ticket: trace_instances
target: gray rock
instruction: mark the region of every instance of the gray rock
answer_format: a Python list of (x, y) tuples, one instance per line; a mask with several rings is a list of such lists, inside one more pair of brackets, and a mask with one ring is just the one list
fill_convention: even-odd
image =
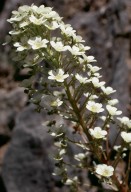
[[(98, 62), (97, 64), (102, 68), (101, 73), (103, 76), (103, 80), (106, 81), (106, 85), (112, 87), (118, 91), (114, 95), (113, 93), (113, 98), (117, 98), (119, 100), (119, 104), (116, 106), (123, 112), (123, 116), (128, 114), (127, 108), (128, 110), (128, 105), (130, 100), (129, 95), (129, 86), (127, 82), (129, 77), (127, 65), (126, 61), (129, 45), (128, 40), (124, 37), (126, 32), (125, 30), (129, 25), (130, 21), (127, 13), (126, 4), (125, 0), (110, 0), (106, 5), (101, 7), (96, 11), (90, 11), (86, 13), (82, 12), (75, 15), (70, 21), (70, 22), (77, 30), (86, 40), (87, 45), (91, 46), (91, 50), (88, 54), (96, 55), (95, 56)], [(118, 131), (115, 126), (111, 126), (111, 143), (113, 143), (116, 137)]]
[(11, 143), (5, 156), (3, 167), (2, 175), (8, 192), (30, 192), (34, 191), (41, 192), (55, 191), (53, 181), (52, 175), (53, 169), (53, 164), (49, 157), (51, 151), (52, 141), (47, 133), (47, 129), (41, 126), (42, 121), (42, 117), (38, 113), (34, 112), (34, 108), (28, 106), (19, 116), (16, 123), (16, 126), (13, 132), (13, 137)]
[[(16, 125), (12, 133), (12, 140), (5, 156), (2, 168), (2, 176), (6, 187), (8, 192), (30, 192), (34, 191), (41, 192), (57, 192), (61, 191), (62, 192), (67, 191), (67, 188), (63, 186), (60, 182), (59, 178), (52, 175), (54, 168), (54, 163), (53, 158), (55, 151), (53, 145), (52, 138), (47, 132), (48, 128), (41, 125), (45, 122), (47, 118), (45, 114), (43, 113), (40, 114), (35, 111), (33, 105), (26, 108), (17, 116)], [(69, 156), (66, 160), (71, 163), (73, 163), (73, 154), (77, 153), (81, 150), (73, 146), (69, 146)], [(72, 168), (71, 167), (69, 171), (71, 175), (73, 172)], [(70, 130), (68, 134), (71, 134)]]
[(11, 130), (14, 128), (16, 119), (18, 112), (22, 109), (20, 108), (24, 107), (27, 101), (27, 96), (24, 94), (23, 89), (24, 88), (19, 88), (17, 87), (10, 91), (2, 90), (1, 89), (0, 96), (0, 130), (0, 146), (4, 145), (7, 141), (8, 142), (11, 136)]
[[(102, 68), (101, 72), (103, 76), (103, 80), (106, 81), (108, 86), (112, 86), (117, 91), (113, 98), (120, 100), (118, 107), (122, 110), (124, 114), (127, 114), (127, 105), (129, 102), (128, 83), (127, 85), (128, 77), (128, 70), (126, 62), (127, 55), (128, 49), (128, 41), (124, 38), (121, 37), (125, 34), (124, 28), (125, 30), (129, 24), (129, 20), (128, 15), (126, 11), (126, 6), (125, 1), (112, 0), (104, 6), (99, 9), (100, 10), (85, 13), (83, 12), (77, 14), (69, 21), (74, 27), (86, 40), (87, 45), (91, 46), (91, 50), (88, 54), (95, 55), (98, 62), (97, 64)], [(118, 35), (121, 34), (121, 36)]]

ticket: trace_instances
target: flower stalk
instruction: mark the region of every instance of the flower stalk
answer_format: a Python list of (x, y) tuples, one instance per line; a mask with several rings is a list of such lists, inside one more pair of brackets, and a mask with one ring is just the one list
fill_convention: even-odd
[[(119, 100), (115, 99), (111, 99), (110, 95), (117, 91), (105, 86), (105, 82), (100, 80), (101, 76), (99, 72), (100, 68), (94, 65), (95, 57), (88, 54), (89, 47), (83, 44), (84, 41), (69, 24), (65, 24), (59, 15), (49, 7), (42, 5), (38, 7), (34, 5), (29, 6), (23, 6), (18, 8), (18, 11), (12, 11), (12, 17), (7, 21), (12, 24), (13, 30), (9, 33), (11, 37), (9, 43), (13, 48), (15, 61), (21, 64), (21, 66), (31, 69), (31, 78), (26, 80), (25, 87), (31, 100), (36, 106), (39, 111), (44, 110), (47, 114), (49, 118), (47, 124), (45, 121), (43, 124), (49, 127), (49, 133), (54, 137), (55, 145), (58, 149), (58, 153), (54, 158), (56, 162), (56, 169), (54, 175), (58, 175), (62, 177), (62, 180), (65, 184), (70, 186), (70, 191), (75, 192), (80, 190), (81, 183), (76, 175), (74, 177), (68, 178), (68, 174), (67, 167), (70, 166), (70, 162), (66, 162), (65, 158), (68, 154), (67, 146), (71, 143), (76, 146), (81, 148), (81, 153), (74, 155), (74, 160), (77, 165), (72, 167), (90, 170), (98, 179), (101, 183), (105, 183), (110, 186), (113, 190), (123, 192), (130, 192), (129, 180), (129, 176), (131, 161), (131, 120), (127, 117), (121, 117), (122, 111), (118, 110), (116, 106)], [(116, 138), (121, 137), (122, 142), (120, 146), (121, 147), (115, 146), (115, 141), (111, 147), (110, 138), (110, 127), (114, 124), (114, 121), (119, 133)], [(125, 147), (129, 155), (127, 164), (128, 170), (123, 170), (125, 174), (124, 180), (122, 175), (117, 175), (117, 169), (120, 162), (124, 163)], [(70, 130), (66, 127), (71, 126), (73, 134), (79, 134), (80, 139), (73, 139), (67, 136)], [(37, 87), (32, 83), (32, 79), (37, 82), (39, 86)], [(111, 154), (116, 149), (116, 155), (111, 159)], [(38, 81), (38, 76), (40, 77)]]

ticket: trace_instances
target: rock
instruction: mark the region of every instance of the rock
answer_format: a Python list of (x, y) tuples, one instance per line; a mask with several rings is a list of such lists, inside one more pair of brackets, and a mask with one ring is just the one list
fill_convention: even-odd
[(24, 107), (27, 101), (27, 97), (24, 93), (24, 92), (23, 88), (16, 88), (10, 91), (1, 90), (0, 95), (0, 114), (1, 112), (0, 119), (0, 134), (3, 139), (7, 137), (7, 138), (11, 135), (11, 131), (13, 128), (15, 124), (15, 120), (18, 112), (20, 111), (22, 107)]
[[(129, 24), (129, 19), (127, 14), (125, 5), (124, 1), (115, 1), (113, 0), (108, 2), (105, 6), (100, 8), (99, 10), (86, 13), (82, 12), (75, 15), (70, 21), (70, 22), (74, 27), (86, 40), (87, 45), (91, 46), (91, 51), (87, 54), (91, 54), (95, 55), (99, 66), (103, 68), (101, 72), (103, 76), (103, 80), (107, 81), (107, 85), (112, 87), (117, 90), (116, 94), (113, 96), (120, 101), (118, 107), (122, 110), (124, 114), (127, 114), (127, 104), (129, 103), (128, 84), (127, 85), (128, 77), (128, 71), (126, 63), (126, 59), (128, 50), (128, 42), (125, 38), (121, 38), (116, 35), (124, 33), (123, 29), (125, 29)], [(119, 17), (116, 19), (117, 15)]]
[[(129, 91), (128, 78), (129, 77), (127, 64), (126, 62), (127, 54), (129, 46), (126, 38), (122, 38), (122, 33), (124, 37), (125, 31), (124, 31), (129, 25), (129, 19), (128, 15), (126, 11), (126, 5), (125, 1), (111, 0), (111, 1), (96, 11), (86, 13), (82, 12), (75, 15), (70, 21), (70, 22), (77, 30), (86, 40), (87, 45), (91, 46), (91, 50), (88, 54), (95, 55), (98, 62), (97, 66), (98, 65), (102, 68), (101, 72), (103, 76), (103, 80), (106, 81), (106, 85), (112, 87), (117, 90), (115, 94), (113, 94), (113, 98), (117, 98), (119, 100), (119, 104), (116, 106), (123, 112), (123, 116), (128, 114), (129, 95)], [(110, 137), (111, 139), (111, 143), (113, 143), (115, 139), (117, 133), (117, 129), (113, 126), (111, 128), (111, 133)], [(119, 138), (118, 141), (119, 143)]]
[(9, 142), (0, 147), (0, 176), (1, 174), (1, 170), (3, 165), (3, 161), (4, 157), (9, 145)]
[[(46, 121), (47, 118), (45, 114), (43, 113), (40, 114), (34, 111), (34, 106), (29, 106), (22, 111), (18, 116), (16, 121), (16, 125), (12, 133), (13, 136), (5, 156), (2, 168), (2, 176), (6, 187), (8, 192), (30, 192), (34, 191), (41, 192), (64, 192), (68, 189), (60, 182), (59, 178), (52, 176), (54, 168), (53, 156), (55, 151), (53, 146), (52, 137), (47, 133), (48, 129), (42, 126), (43, 120)], [(70, 156), (67, 158), (67, 162), (73, 163), (73, 154), (77, 153), (81, 150), (73, 146), (69, 146), (69, 152)], [(72, 174), (73, 170), (70, 168), (69, 172)], [(71, 134), (70, 130), (68, 134)]]
[(4, 184), (2, 177), (0, 175), (0, 188), (1, 192), (7, 192), (7, 191)]
[(41, 192), (56, 191), (52, 188), (54, 188), (52, 175), (53, 169), (53, 164), (49, 157), (50, 150), (52, 143), (46, 130), (41, 126), (42, 118), (39, 114), (33, 111), (35, 110), (28, 106), (19, 116), (16, 123), (16, 126), (13, 132), (13, 136), (12, 140), (5, 157), (2, 174), (8, 192), (30, 192), (34, 191)]
[(0, 147), (9, 142), (10, 140), (10, 136), (9, 135), (1, 134), (0, 135)]

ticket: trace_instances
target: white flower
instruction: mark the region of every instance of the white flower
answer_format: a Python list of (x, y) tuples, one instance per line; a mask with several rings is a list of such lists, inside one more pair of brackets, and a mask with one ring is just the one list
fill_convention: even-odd
[(14, 43), (14, 47), (17, 47), (17, 51), (21, 51), (25, 50), (29, 48), (27, 44), (27, 38), (23, 37), (22, 39), (21, 37), (21, 42), (18, 42)]
[(35, 49), (46, 48), (47, 46), (47, 44), (49, 41), (45, 39), (43, 39), (39, 36), (37, 37), (33, 38), (35, 39), (30, 39), (28, 40), (28, 44), (31, 45), (32, 49), (37, 50)]
[(44, 15), (44, 17), (48, 19), (52, 18), (53, 20), (60, 21), (61, 19), (62, 18), (58, 15), (59, 14), (54, 11), (50, 11), (50, 12)]
[(98, 174), (104, 177), (109, 177), (113, 175), (114, 169), (112, 166), (109, 166), (105, 164), (100, 164), (96, 166), (96, 170), (95, 170), (97, 174)]
[(18, 15), (14, 16), (9, 19), (6, 20), (10, 23), (19, 22), (23, 19), (23, 16), (21, 15)]
[(36, 13), (40, 15), (40, 14), (44, 16), (45, 18), (45, 15), (51, 12), (52, 10), (52, 8), (50, 7), (46, 7), (43, 5), (42, 5), (38, 7), (36, 5), (32, 4), (31, 7), (32, 11), (36, 14)]
[(121, 136), (125, 142), (130, 143), (131, 141), (131, 133), (128, 133), (123, 131), (122, 133), (121, 131)]
[(57, 42), (51, 41), (50, 43), (53, 48), (57, 51), (59, 52), (64, 51), (68, 50), (67, 49), (67, 46), (64, 46), (62, 42)]
[(123, 116), (125, 117), (120, 118), (116, 118), (120, 121), (121, 124), (125, 125), (129, 128), (131, 128), (131, 120), (127, 117)]
[(89, 97), (90, 93), (88, 92), (86, 93), (84, 93), (85, 98), (86, 97)]
[(39, 7), (33, 4), (32, 3), (31, 8), (34, 12), (40, 13), (36, 11), (40, 10), (39, 9)]
[(78, 181), (78, 177), (76, 176), (72, 179), (67, 179), (65, 183), (67, 185), (71, 185), (75, 182)]
[(93, 101), (88, 101), (87, 106), (86, 104), (86, 108), (94, 113), (99, 113), (104, 111), (103, 107), (102, 109), (102, 104), (98, 103), (96, 103)]
[(125, 147), (124, 146), (123, 151), (127, 151), (129, 149)]
[(68, 74), (64, 74), (64, 71), (62, 69), (58, 69), (56, 72), (51, 70), (51, 71), (48, 72), (49, 76), (48, 75), (48, 79), (55, 80), (58, 82), (64, 82), (64, 81), (69, 75)]
[(47, 19), (42, 18), (44, 17), (38, 18), (33, 15), (32, 14), (29, 18), (29, 19), (32, 23), (36, 25), (40, 25), (44, 23), (46, 20)]
[(21, 28), (22, 28), (29, 25), (29, 21), (24, 21), (20, 23), (19, 26)]
[(89, 46), (85, 46), (82, 44), (78, 44), (78, 46), (81, 52), (82, 51), (83, 52), (84, 50), (84, 52), (91, 49), (90, 48)]
[(106, 119), (106, 116), (102, 116), (99, 118), (103, 121), (107, 120)]
[(124, 116), (124, 117), (120, 118), (116, 118), (123, 124), (125, 125), (131, 120), (129, 118)]
[(89, 63), (94, 62), (96, 62), (96, 60), (94, 56), (87, 56), (87, 60)]
[(41, 14), (45, 16), (45, 14), (49, 13), (53, 10), (52, 9), (51, 7), (46, 7), (43, 5), (42, 5), (39, 7), (38, 7), (34, 5), (31, 6), (31, 7), (34, 13)]
[[(59, 133), (51, 132), (50, 135), (54, 137), (59, 137), (63, 135), (65, 133)], [(43, 125), (43, 124), (42, 123), (42, 125)]]
[(73, 29), (70, 24), (66, 24), (66, 26), (63, 22), (60, 26), (60, 28), (63, 34), (68, 35), (66, 36), (71, 36), (75, 34), (76, 31), (74, 30)]
[(91, 77), (91, 82), (93, 83), (94, 87), (98, 87), (97, 88), (102, 86), (106, 83), (104, 81), (100, 82), (99, 83), (99, 79), (97, 77), (93, 77), (92, 79)]
[[(72, 33), (73, 38), (76, 43), (85, 42), (85, 40), (83, 40), (81, 36), (77, 35), (74, 33), (75, 34)], [(74, 32), (75, 32), (75, 31), (74, 30)]]
[(78, 81), (82, 84), (83, 83), (84, 84), (90, 81), (86, 78), (88, 77), (83, 77), (77, 73), (75, 76)]
[[(95, 57), (90, 55), (90, 56), (83, 55), (84, 61), (88, 62), (86, 63), (96, 62), (96, 61)], [(88, 63), (88, 65), (89, 65), (89, 64)]]
[(17, 35), (21, 33), (21, 31), (15, 31), (13, 30), (8, 33), (11, 35)]
[(14, 42), (14, 47), (17, 47), (17, 51), (22, 51), (27, 49), (27, 46), (22, 45), (20, 42), (16, 42), (15, 44)]
[(107, 135), (107, 131), (103, 130), (99, 127), (95, 127), (94, 129), (89, 129), (90, 133), (94, 138), (98, 139), (103, 138)]
[(128, 154), (124, 153), (122, 154), (122, 158), (126, 157), (127, 155)]
[[(99, 97), (97, 95), (90, 95), (90, 92), (89, 94), (88, 92), (83, 94), (85, 95), (83, 96), (88, 97), (90, 98), (88, 99), (92, 100), (97, 99)], [(90, 97), (89, 96), (89, 95), (91, 96)]]
[(88, 98), (91, 100), (97, 99), (99, 97), (96, 95), (92, 95)]
[[(98, 78), (99, 79), (101, 77), (103, 77), (99, 74), (101, 73), (93, 73), (93, 75), (93, 76)], [(88, 72), (88, 75), (91, 76), (92, 74), (92, 73)], [(104, 83), (103, 82), (103, 84), (104, 84)]]
[(54, 137), (57, 135), (55, 134), (57, 133), (53, 132), (49, 134)]
[(110, 105), (114, 105), (118, 103), (119, 102), (118, 99), (111, 99), (113, 100), (108, 100), (108, 104)]
[(106, 87), (102, 86), (101, 88), (103, 92), (107, 95), (111, 94), (112, 93), (116, 92), (117, 91), (112, 89), (114, 88), (110, 87)]
[(82, 54), (83, 58), (79, 57), (81, 58), (78, 58), (80, 63), (82, 63), (86, 62), (87, 63), (96, 62), (95, 57), (90, 55), (91, 56), (88, 56), (84, 54), (83, 55)]
[(51, 23), (49, 22), (45, 22), (45, 24), (44, 24), (48, 29), (53, 30), (57, 29), (59, 26), (58, 22), (56, 21), (52, 21)]
[(110, 115), (113, 116), (122, 114), (122, 111), (117, 111), (117, 108), (110, 105), (107, 105), (106, 108)]
[(74, 155), (74, 158), (78, 161), (80, 161), (86, 157), (87, 153), (86, 154), (82, 153), (78, 153), (80, 154)]
[(113, 148), (114, 150), (118, 151), (121, 147), (121, 145), (117, 146), (116, 144)]
[(59, 151), (59, 155), (61, 156), (65, 154), (66, 153), (65, 149), (63, 149)]
[(72, 185), (73, 184), (73, 180), (69, 179), (67, 179), (65, 183), (65, 185)]
[(63, 101), (61, 101), (58, 97), (57, 99), (53, 101), (50, 103), (52, 107), (58, 107), (62, 105)]
[(68, 46), (68, 50), (70, 51), (72, 55), (81, 55), (86, 51), (81, 51), (79, 47), (74, 45), (72, 47)]
[(48, 95), (43, 95), (41, 98), (41, 100), (40, 105), (45, 108), (49, 110), (51, 110), (53, 106), (54, 107), (58, 107), (62, 105), (63, 104), (63, 100), (62, 102), (59, 98), (54, 97), (56, 96)]
[(74, 177), (72, 178), (74, 179), (67, 179), (65, 183), (67, 185), (71, 185), (75, 182), (79, 183), (78, 182), (78, 177), (76, 176)]
[(62, 147), (62, 141), (57, 141), (53, 144), (56, 146), (60, 148)]
[(24, 6), (20, 6), (18, 9), (18, 13), (17, 11), (13, 11), (13, 14), (17, 14), (21, 13), (19, 14), (28, 13), (31, 9), (31, 7), (27, 5), (22, 5)]
[(100, 70), (100, 69), (102, 69), (97, 66), (93, 66), (89, 64), (88, 65), (88, 66), (91, 72), (95, 73), (96, 72)]

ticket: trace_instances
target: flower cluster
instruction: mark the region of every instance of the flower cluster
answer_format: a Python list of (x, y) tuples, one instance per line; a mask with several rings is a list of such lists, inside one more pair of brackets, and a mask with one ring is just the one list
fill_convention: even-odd
[[(68, 154), (67, 146), (71, 143), (80, 147), (85, 151), (74, 155), (74, 159), (79, 163), (76, 167), (86, 168), (90, 171), (106, 181), (109, 180), (115, 184), (120, 191), (121, 191), (119, 182), (116, 177), (114, 177), (119, 160), (122, 160), (121, 154), (124, 150), (120, 150), (111, 164), (110, 159), (113, 147), (110, 148), (110, 128), (113, 123), (117, 123), (122, 142), (121, 148), (125, 146), (130, 152), (131, 136), (130, 130), (131, 128), (131, 120), (127, 117), (117, 117), (123, 113), (114, 106), (118, 103), (118, 99), (112, 99), (110, 95), (116, 91), (112, 87), (106, 86), (105, 82), (101, 80), (101, 76), (99, 72), (101, 68), (92, 64), (97, 61), (93, 56), (89, 54), (90, 47), (83, 44), (84, 41), (81, 36), (77, 35), (75, 30), (71, 26), (70, 24), (65, 24), (60, 16), (52, 8), (42, 5), (38, 7), (34, 5), (28, 6), (23, 6), (18, 8), (18, 11), (12, 11), (12, 17), (7, 21), (12, 24), (13, 30), (9, 32), (11, 39), (9, 43), (13, 44), (14, 55), (14, 59), (24, 66), (30, 68), (31, 70), (32, 77), (26, 81), (25, 86), (32, 102), (35, 103), (39, 111), (43, 109), (47, 112), (49, 119), (46, 124), (50, 129), (50, 133), (55, 139), (55, 145), (58, 149), (58, 152), (54, 159), (58, 162), (55, 173), (63, 177), (63, 182), (68, 185), (72, 185), (72, 189), (76, 192), (78, 189), (78, 178), (75, 176), (70, 179), (68, 177), (66, 165), (69, 165), (64, 157)], [(67, 122), (73, 129), (73, 133), (79, 133), (81, 140), (75, 140), (68, 138), (68, 134), (62, 131), (61, 127), (66, 127)], [(84, 161), (91, 153), (93, 158), (98, 160), (99, 164), (92, 167), (88, 161)], [(38, 72), (40, 77), (37, 81), (40, 86), (35, 86), (32, 82), (36, 81), (37, 77), (36, 76)], [(122, 184), (126, 186), (125, 180), (128, 180), (129, 175), (126, 171), (125, 179)], [(59, 123), (58, 118), (63, 118), (59, 126)], [(118, 136), (116, 136), (116, 141), (113, 142), (115, 146)]]

